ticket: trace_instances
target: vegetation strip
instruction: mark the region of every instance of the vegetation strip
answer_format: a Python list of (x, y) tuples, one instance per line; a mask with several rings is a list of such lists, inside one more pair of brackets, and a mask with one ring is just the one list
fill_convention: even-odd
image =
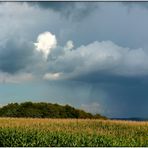
[(82, 146), (80, 147), (86, 146), (90, 147), (101, 146), (148, 146), (148, 122), (142, 122), (120, 121), (107, 120), (89, 119), (54, 119), (24, 118), (0, 118), (0, 146), (6, 147), (15, 146), (13, 147), (24, 146), (31, 146), (35, 147), (38, 146), (42, 147), (47, 146), (63, 146), (63, 147), (67, 146), (71, 147), (72, 146)]

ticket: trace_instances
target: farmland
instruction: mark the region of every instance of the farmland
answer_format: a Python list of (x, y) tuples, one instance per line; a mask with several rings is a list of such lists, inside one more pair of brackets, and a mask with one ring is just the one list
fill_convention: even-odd
[(3, 147), (10, 146), (49, 146), (105, 146), (148, 146), (148, 122), (124, 121), (103, 120), (93, 119), (55, 119), (23, 118), (0, 118), (0, 146), (5, 146)]

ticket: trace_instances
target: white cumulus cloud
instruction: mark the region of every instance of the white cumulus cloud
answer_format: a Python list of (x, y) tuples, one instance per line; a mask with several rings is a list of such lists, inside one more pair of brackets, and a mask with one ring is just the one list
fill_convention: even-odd
[(123, 47), (116, 44), (111, 41), (104, 41), (100, 42), (96, 41), (92, 43), (84, 46), (84, 45), (72, 50), (66, 50), (65, 53), (60, 56), (59, 56), (52, 62), (51, 60), (49, 63), (49, 67), (52, 68), (53, 73), (55, 69), (56, 72), (63, 72), (63, 77), (66, 78), (70, 78), (82, 76), (86, 74), (94, 74), (98, 75), (101, 72), (107, 74), (125, 76), (139, 76), (148, 75), (148, 52), (145, 50), (141, 48), (136, 49), (132, 49)]
[(68, 42), (67, 40), (66, 46), (65, 44), (64, 50), (71, 50), (74, 46), (73, 41), (69, 40)]
[(61, 74), (62, 73), (46, 73), (43, 77), (43, 79), (48, 80), (56, 80), (60, 78)]
[(56, 36), (49, 32), (46, 32), (42, 33), (38, 36), (37, 41), (38, 42), (33, 44), (36, 46), (36, 50), (42, 53), (45, 59), (47, 59), (49, 54), (50, 54), (51, 50), (56, 47), (57, 43)]

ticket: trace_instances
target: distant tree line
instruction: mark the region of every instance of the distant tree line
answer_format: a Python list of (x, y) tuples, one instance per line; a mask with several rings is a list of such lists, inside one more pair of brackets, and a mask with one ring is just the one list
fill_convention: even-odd
[(76, 109), (68, 105), (63, 106), (58, 104), (47, 103), (43, 102), (37, 103), (27, 102), (23, 102), (25, 103), (11, 103), (7, 105), (0, 108), (0, 117), (24, 117), (41, 118), (81, 118), (86, 119), (84, 118), (97, 119), (107, 119), (106, 117), (99, 115), (101, 114), (96, 114), (94, 115), (90, 113), (88, 113), (82, 110), (78, 109)]

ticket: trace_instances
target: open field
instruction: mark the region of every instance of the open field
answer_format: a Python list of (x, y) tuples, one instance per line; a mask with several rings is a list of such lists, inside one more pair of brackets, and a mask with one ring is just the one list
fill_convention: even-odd
[(0, 146), (38, 146), (148, 146), (148, 122), (144, 122), (122, 121), (101, 120), (89, 119), (36, 119), (26, 118), (28, 119), (22, 118), (0, 118)]

